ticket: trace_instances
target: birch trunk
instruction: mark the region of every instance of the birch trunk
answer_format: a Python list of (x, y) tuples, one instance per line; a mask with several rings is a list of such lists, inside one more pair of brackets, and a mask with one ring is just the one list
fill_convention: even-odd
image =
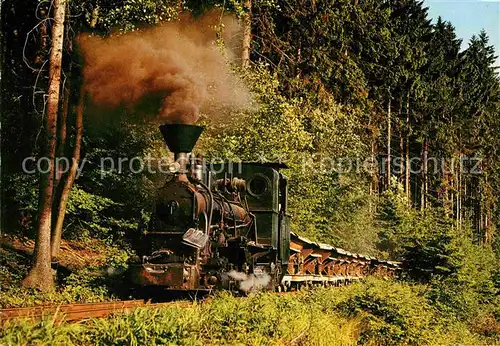
[(34, 260), (32, 267), (23, 282), (23, 286), (28, 287), (36, 288), (44, 292), (53, 290), (54, 286), (54, 280), (51, 268), (51, 249), (50, 245), (51, 235), (51, 217), (54, 181), (54, 160), (56, 151), (57, 121), (59, 102), (62, 56), (64, 34), (64, 26), (66, 6), (66, 0), (54, 0), (53, 4), (54, 18), (52, 29), (52, 38), (50, 62), (48, 92), (46, 126), (46, 153), (49, 163), (48, 172), (42, 175), (40, 180), (39, 203), (39, 213), (37, 229), (37, 233), (35, 241)]
[(246, 12), (243, 16), (243, 32), (242, 53), (241, 58), (243, 67), (248, 67), (250, 63), (250, 59), (251, 37), (251, 32), (252, 10), (252, 4), (251, 0), (245, 0), (244, 4)]

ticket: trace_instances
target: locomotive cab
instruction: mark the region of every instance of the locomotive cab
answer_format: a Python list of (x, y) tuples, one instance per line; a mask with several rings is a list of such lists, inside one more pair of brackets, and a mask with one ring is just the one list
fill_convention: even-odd
[(287, 195), (288, 180), (286, 176), (279, 171), (287, 167), (285, 163), (278, 163), (238, 162), (234, 163), (230, 162), (212, 166), (208, 172), (216, 179), (240, 179), (248, 182), (244, 197), (244, 202), (254, 219), (254, 226), (252, 233), (248, 235), (249, 248), (253, 253), (253, 265), (258, 272), (273, 272), (275, 286), (280, 281), (289, 260), (290, 221), (291, 217), (288, 213), (287, 206)]

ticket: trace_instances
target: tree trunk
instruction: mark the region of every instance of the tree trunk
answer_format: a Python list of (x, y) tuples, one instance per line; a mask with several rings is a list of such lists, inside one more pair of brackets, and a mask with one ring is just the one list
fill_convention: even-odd
[(483, 187), (480, 180), (475, 176), (471, 176), (471, 194), (474, 195), (473, 210), (474, 225), (479, 242), (481, 242), (483, 237), (482, 218), (482, 203), (481, 196), (483, 193)]
[(53, 231), (51, 252), (52, 258), (57, 258), (61, 242), (63, 225), (65, 216), (68, 197), (74, 182), (78, 166), (80, 159), (81, 143), (83, 131), (83, 116), (84, 94), (83, 88), (81, 89), (76, 114), (76, 126), (75, 143), (71, 165), (61, 196), (59, 207), (57, 213), (56, 225)]
[(485, 240), (485, 244), (490, 245), (492, 245), (494, 233), (493, 235), (494, 229), (490, 223), (491, 217), (491, 205), (488, 204), (488, 207), (485, 214), (484, 226), (485, 228), (484, 236)]
[(428, 175), (429, 168), (428, 161), (429, 147), (429, 143), (426, 139), (424, 142), (424, 182), (423, 180), (424, 186), (424, 200), (423, 198), (424, 204), (424, 208), (427, 208), (427, 201), (429, 190), (428, 185), (429, 187), (429, 173)]
[[(99, 18), (100, 5), (99, 7), (98, 3), (93, 9), (92, 11), (90, 20), (89, 25), (91, 28), (95, 28), (96, 25)], [(179, 1), (180, 5), (179, 3), (180, 8), (179, 9), (179, 14), (182, 9), (182, 1)]]
[(51, 234), (51, 217), (54, 177), (54, 161), (56, 149), (57, 121), (60, 87), (63, 40), (66, 4), (66, 0), (54, 0), (53, 4), (54, 14), (54, 18), (52, 30), (52, 44), (50, 58), (50, 62), (48, 92), (46, 126), (46, 153), (49, 163), (48, 172), (42, 175), (40, 180), (39, 203), (39, 213), (37, 229), (37, 233), (35, 241), (34, 260), (33, 265), (23, 282), (23, 286), (28, 287), (37, 288), (44, 292), (52, 290), (54, 286), (54, 282), (51, 267), (51, 250), (50, 246)]
[(445, 160), (442, 164), (443, 168), (442, 181), (441, 183), (442, 195), (441, 197), (445, 215), (449, 217), (453, 215), (453, 176), (451, 172), (453, 171), (451, 164), (448, 166)]
[[(4, 91), (3, 90), (3, 73), (5, 65), (6, 47), (6, 39), (5, 34), (2, 30), (0, 33), (0, 90)], [(4, 182), (2, 178), (2, 165), (0, 165), (0, 191), (3, 191)], [(2, 13), (2, 9), (5, 11), (4, 7), (0, 5), (0, 21), (2, 21), (4, 17), (4, 13)], [(2, 222), (2, 218), (0, 216), (0, 238), (2, 235), (3, 226)], [(2, 205), (3, 199), (3, 194), (0, 198), (0, 212), (3, 213)], [(3, 102), (3, 97), (0, 97), (0, 111), (4, 103)], [(0, 140), (0, 154), (2, 153), (1, 142)]]
[(242, 53), (241, 58), (243, 67), (248, 67), (250, 63), (251, 34), (252, 10), (252, 0), (245, 0), (244, 5), (246, 13), (243, 16), (243, 32)]
[[(69, 71), (66, 80), (63, 84), (65, 87), (62, 101), (63, 103), (58, 122), (58, 134), (56, 152), (56, 160), (65, 157), (65, 152), (67, 133), (67, 120), (69, 109), (70, 87), (70, 77), (71, 71)], [(51, 219), (52, 217), (51, 225), (52, 229), (50, 234), (53, 234), (57, 219), (57, 215), (54, 211), (58, 210), (60, 203), (62, 190), (61, 181), (63, 181), (63, 176), (70, 168), (61, 163), (60, 165), (55, 165), (58, 169), (55, 173), (53, 188), (54, 190), (53, 195), (52, 212)], [(71, 163), (67, 164), (71, 166)]]
[(387, 164), (386, 171), (386, 183), (388, 189), (390, 187), (391, 177), (391, 138), (392, 134), (391, 129), (391, 96), (389, 95), (388, 107), (387, 116), (387, 147), (386, 166)]
[[(468, 201), (468, 179), (465, 173), (462, 177), (463, 192), (461, 200), (461, 205), (463, 205), (466, 207), (461, 207), (462, 212), (461, 215), (461, 220), (464, 220), (469, 221), (469, 209), (470, 207)], [(464, 173), (466, 172), (465, 170)]]
[[(60, 116), (58, 140), (57, 151), (57, 157), (65, 157), (65, 151), (67, 132), (67, 119), (69, 107), (70, 89), (70, 81), (71, 71), (69, 71), (64, 91), (63, 104)], [(63, 173), (62, 171), (59, 172), (55, 172), (55, 178), (54, 189), (57, 194), (58, 187), (62, 177)], [(66, 167), (59, 167), (61, 170)]]
[(378, 169), (378, 165), (376, 159), (376, 140), (372, 133), (371, 144), (371, 164), (370, 168), (371, 172), (370, 195), (370, 199), (369, 206), (369, 210), (370, 216), (374, 208), (373, 207), (373, 203), (374, 199), (373, 197), (378, 195), (379, 189)]
[(410, 178), (411, 180), (410, 173), (410, 151), (409, 147), (410, 141), (409, 142), (410, 118), (410, 92), (409, 90), (407, 95), (406, 112), (406, 126), (405, 133), (406, 141), (405, 164), (405, 189), (408, 201), (411, 205), (411, 195)]
[(399, 137), (399, 148), (400, 152), (399, 163), (399, 179), (400, 183), (404, 186), (405, 172), (405, 168), (404, 149), (403, 128), (402, 122), (400, 122)]
[[(70, 112), (69, 107), (71, 95), (72, 67), (73, 67), (72, 60), (73, 47), (71, 39), (67, 39), (66, 40), (67, 52), (69, 57), (69, 61), (67, 69), (66, 77), (62, 84), (64, 87), (64, 94), (62, 100), (62, 108), (58, 120), (58, 139), (56, 151), (56, 160), (59, 158), (67, 158), (66, 152), (67, 132), (67, 120)], [(63, 181), (63, 177), (69, 170), (72, 165), (68, 162), (56, 166), (59, 170), (55, 172), (54, 192), (52, 210), (52, 233), (53, 235), (57, 219), (57, 214), (55, 211), (59, 210), (59, 206), (63, 187), (61, 183)], [(71, 35), (68, 34), (69, 27), (66, 27), (65, 36), (67, 38)], [(63, 56), (62, 69), (64, 72), (64, 58)], [(68, 8), (66, 15), (70, 16), (69, 10)]]
[(457, 188), (456, 215), (458, 228), (460, 231), (461, 227), (461, 211), (462, 213), (461, 206), (461, 198), (462, 180), (461, 153), (459, 153), (459, 159), (457, 171)]
[(450, 215), (451, 219), (455, 219), (455, 209), (456, 211), (455, 204), (456, 182), (456, 173), (454, 165), (454, 161), (451, 157), (450, 160), (450, 174), (448, 175), (448, 179), (450, 188), (448, 192), (448, 200), (450, 211)]
[(371, 190), (373, 193), (375, 195), (379, 193), (379, 180), (377, 175), (378, 171), (378, 165), (376, 159), (376, 141), (375, 137), (372, 137), (371, 148), (371, 164), (374, 165), (370, 168), (374, 171), (372, 173)]
[(424, 210), (426, 206), (427, 181), (427, 141), (424, 139), (421, 146), (421, 175), (420, 198), (420, 210)]
[(487, 245), (491, 245), (493, 240), (493, 230), (490, 226), (491, 212), (492, 208), (491, 201), (492, 198), (491, 187), (488, 180), (487, 174), (484, 179), (485, 190), (483, 202), (483, 213), (481, 214), (482, 220), (481, 230), (484, 236), (484, 243)]

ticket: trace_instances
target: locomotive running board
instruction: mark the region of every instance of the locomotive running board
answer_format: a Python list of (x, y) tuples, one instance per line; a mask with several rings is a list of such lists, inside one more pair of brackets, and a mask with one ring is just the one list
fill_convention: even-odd
[(201, 231), (193, 228), (191, 228), (183, 235), (182, 240), (183, 238), (183, 243), (189, 246), (194, 247), (199, 249), (203, 248), (206, 244), (208, 240), (208, 235)]

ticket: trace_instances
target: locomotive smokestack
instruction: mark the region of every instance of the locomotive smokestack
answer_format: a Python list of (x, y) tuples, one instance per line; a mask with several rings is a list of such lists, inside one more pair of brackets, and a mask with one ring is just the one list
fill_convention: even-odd
[(184, 124), (165, 124), (165, 125), (158, 126), (170, 151), (174, 153), (176, 162), (177, 160), (180, 164), (184, 170), (188, 160), (187, 153), (191, 152), (195, 145), (204, 128), (200, 126)]
[(170, 151), (175, 154), (180, 153), (187, 153), (191, 152), (204, 129), (203, 127), (195, 125), (181, 124), (165, 124), (165, 125), (158, 126)]

